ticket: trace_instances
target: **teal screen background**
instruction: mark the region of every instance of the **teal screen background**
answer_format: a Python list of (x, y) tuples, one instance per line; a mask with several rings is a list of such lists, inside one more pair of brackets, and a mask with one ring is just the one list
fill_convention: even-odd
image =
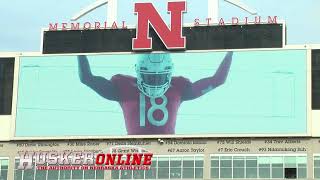
[[(225, 134), (266, 134), (307, 133), (306, 73), (306, 50), (269, 50), (267, 51), (235, 51), (233, 55), (233, 61), (225, 84), (194, 100), (182, 103), (177, 114), (176, 135)], [(16, 136), (20, 137), (27, 136), (113, 136), (126, 135), (125, 121), (119, 103), (104, 99), (88, 87), (80, 82), (78, 71), (77, 56), (73, 55), (59, 56), (21, 57), (20, 62), (19, 81), (16, 126)], [(194, 82), (202, 78), (212, 76), (225, 56), (226, 52), (189, 52), (185, 53), (171, 53), (174, 65), (173, 76), (184, 76)], [(115, 54), (111, 55), (87, 55), (93, 74), (110, 79), (113, 75), (122, 74), (136, 76), (134, 66), (138, 56), (134, 54)]]

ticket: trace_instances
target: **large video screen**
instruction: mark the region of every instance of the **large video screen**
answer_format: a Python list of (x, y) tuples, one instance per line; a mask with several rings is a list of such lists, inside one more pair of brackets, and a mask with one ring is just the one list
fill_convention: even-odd
[(175, 135), (179, 136), (188, 135), (201, 135), (212, 136), (220, 134), (288, 134), (307, 133), (306, 71), (306, 50), (264, 50), (262, 51), (194, 52), (118, 54), (40, 56), (37, 57), (20, 57), (19, 82), (16, 124), (16, 137), (46, 136), (50, 137), (69, 136), (119, 136), (134, 135), (134, 137), (141, 135)]

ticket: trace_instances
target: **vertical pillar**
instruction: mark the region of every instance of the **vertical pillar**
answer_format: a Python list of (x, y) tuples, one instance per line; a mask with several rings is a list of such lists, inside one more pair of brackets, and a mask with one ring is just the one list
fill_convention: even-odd
[(210, 171), (211, 163), (210, 154), (206, 153), (204, 155), (204, 163), (203, 168), (204, 166), (203, 173), (203, 179), (210, 179)]
[(219, 15), (219, 0), (208, 0), (208, 18), (212, 18), (211, 19), (213, 23), (218, 23)]
[(107, 21), (110, 25), (111, 24), (115, 21), (117, 21), (117, 9), (118, 11), (117, 7), (118, 9), (117, 4), (118, 4), (117, 0), (109, 0), (107, 6)]

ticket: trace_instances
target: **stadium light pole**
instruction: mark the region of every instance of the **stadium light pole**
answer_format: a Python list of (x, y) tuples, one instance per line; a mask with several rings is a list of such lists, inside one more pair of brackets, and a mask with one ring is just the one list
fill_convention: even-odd
[[(219, 21), (219, 1), (221, 0), (208, 0), (208, 18), (212, 18), (210, 19), (214, 22), (212, 23), (218, 23)], [(224, 1), (233, 5), (251, 14), (252, 15), (256, 15), (257, 13), (258, 12), (254, 9), (245, 4), (239, 0), (224, 0)]]

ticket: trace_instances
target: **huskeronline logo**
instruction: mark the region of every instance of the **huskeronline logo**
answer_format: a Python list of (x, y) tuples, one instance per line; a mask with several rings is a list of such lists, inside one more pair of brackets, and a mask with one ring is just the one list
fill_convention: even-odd
[(151, 164), (153, 155), (152, 153), (129, 153), (125, 154), (119, 153), (104, 153), (82, 152), (24, 152), (19, 154), (20, 156), (19, 162), (18, 169), (33, 169), (35, 165), (38, 170), (71, 170), (69, 169), (78, 170), (136, 170), (148, 170)]

